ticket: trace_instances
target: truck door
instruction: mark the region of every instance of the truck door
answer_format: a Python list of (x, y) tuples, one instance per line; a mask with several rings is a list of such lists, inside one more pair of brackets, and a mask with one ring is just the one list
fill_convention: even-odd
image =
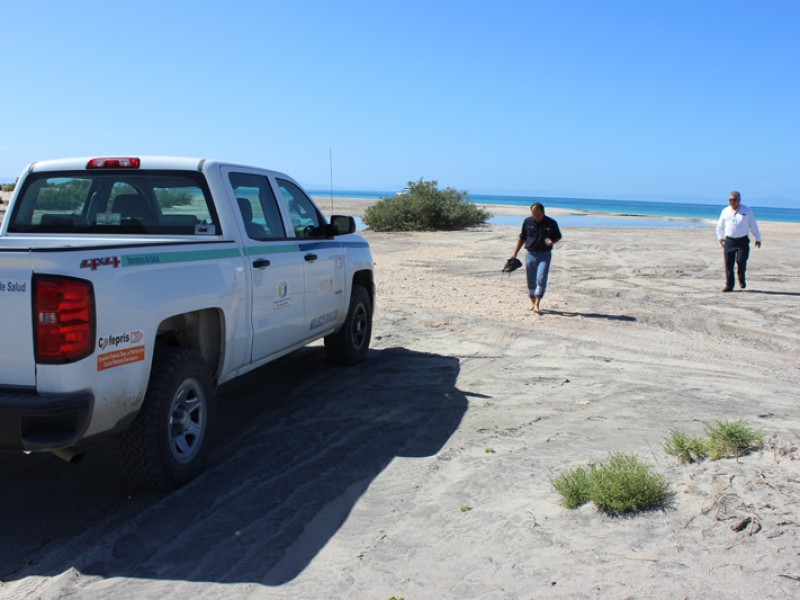
[(304, 258), (295, 241), (287, 236), (275, 196), (267, 178), (263, 175), (235, 171), (228, 174), (235, 196), (243, 233), (245, 260), (251, 270), (252, 290), (251, 315), (253, 332), (252, 361), (257, 362), (305, 339), (304, 300)]
[(291, 181), (278, 178), (277, 183), (288, 208), (295, 234), (298, 240), (304, 264), (305, 294), (305, 318), (307, 335), (312, 336), (340, 321), (345, 317), (344, 293), (345, 281), (344, 256), (341, 244), (334, 239), (326, 239), (320, 226), (326, 222), (318, 209), (303, 191)]

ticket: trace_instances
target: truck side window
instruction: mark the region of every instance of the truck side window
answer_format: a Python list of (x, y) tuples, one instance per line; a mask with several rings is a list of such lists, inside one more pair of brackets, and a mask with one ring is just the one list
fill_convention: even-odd
[(320, 226), (323, 220), (311, 201), (299, 187), (287, 180), (277, 179), (280, 191), (287, 205), (293, 225), (295, 236), (299, 238), (305, 238), (320, 237)]
[(286, 237), (276, 200), (268, 181), (265, 177), (256, 175), (241, 173), (229, 173), (229, 179), (235, 195), (237, 203), (247, 235), (252, 239), (262, 240)]

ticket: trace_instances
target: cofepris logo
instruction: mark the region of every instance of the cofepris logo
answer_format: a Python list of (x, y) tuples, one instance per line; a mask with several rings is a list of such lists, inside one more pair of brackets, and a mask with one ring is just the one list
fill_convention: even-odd
[(145, 347), (143, 343), (144, 333), (139, 330), (133, 330), (111, 335), (102, 336), (97, 340), (100, 351), (97, 356), (97, 370), (100, 371), (144, 361), (145, 357)]
[(286, 281), (281, 281), (278, 285), (277, 294), (279, 299), (285, 299), (288, 295), (288, 285)]
[(142, 332), (138, 330), (129, 331), (117, 334), (98, 337), (98, 346), (101, 351), (109, 349), (119, 348), (138, 344), (143, 340), (144, 336)]

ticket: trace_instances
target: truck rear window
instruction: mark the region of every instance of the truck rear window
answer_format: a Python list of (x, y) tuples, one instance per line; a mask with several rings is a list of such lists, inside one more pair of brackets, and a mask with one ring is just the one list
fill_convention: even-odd
[(217, 216), (203, 174), (172, 171), (121, 171), (86, 171), (34, 174), (28, 178), (11, 215), (8, 227), (9, 232), (23, 233), (169, 235), (221, 235)]

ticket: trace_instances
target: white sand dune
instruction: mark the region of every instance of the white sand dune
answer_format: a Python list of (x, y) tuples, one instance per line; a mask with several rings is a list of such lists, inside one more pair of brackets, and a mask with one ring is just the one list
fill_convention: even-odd
[[(365, 232), (373, 248), (378, 288), (373, 347), (367, 363), (347, 370), (329, 366), (317, 344), (220, 389), (220, 430), (208, 473), (166, 497), (131, 492), (104, 448), (90, 448), (85, 461), (72, 467), (45, 456), (0, 455), (0, 504), (5, 510), (0, 557), (1, 598), (406, 598), (788, 598), (800, 596), (800, 419), (797, 390), (800, 378), (800, 261), (796, 260), (800, 225), (760, 222), (765, 246), (750, 253), (748, 290), (723, 295), (722, 257), (711, 226), (686, 229), (571, 229), (555, 251), (543, 316), (529, 312), (523, 271), (505, 275), (499, 271), (514, 247), (516, 227), (493, 225), (462, 232), (393, 234)], [(674, 494), (668, 506), (626, 517), (607, 516), (590, 504), (572, 511), (561, 506), (550, 482), (560, 471), (620, 452), (635, 453), (666, 478)], [(702, 435), (706, 423), (742, 418), (765, 434), (764, 448), (741, 458), (679, 466), (661, 447), (671, 428)], [(338, 201), (334, 212), (360, 212), (365, 203)]]

